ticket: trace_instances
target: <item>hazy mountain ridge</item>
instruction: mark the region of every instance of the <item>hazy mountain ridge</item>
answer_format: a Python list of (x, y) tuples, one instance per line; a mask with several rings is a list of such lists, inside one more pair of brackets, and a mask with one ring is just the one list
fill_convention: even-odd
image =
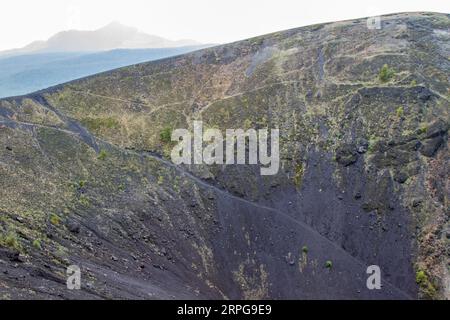
[(38, 53), (71, 52), (90, 52), (105, 51), (117, 49), (169, 48), (174, 47), (199, 46), (202, 44), (193, 40), (179, 40), (175, 41), (166, 39), (155, 35), (150, 35), (139, 31), (135, 28), (126, 26), (117, 22), (113, 22), (99, 29), (91, 31), (77, 30), (71, 30), (59, 32), (45, 41), (36, 41), (22, 48), (3, 51), (0, 51), (0, 57)]
[[(140, 64), (93, 76), (23, 97), (0, 100), (0, 197), (0, 247), (0, 294), (5, 298), (211, 298), (396, 299), (449, 297), (448, 276), (449, 239), (448, 206), (449, 49), (446, 36), (450, 33), (450, 15), (433, 13), (406, 13), (383, 16), (381, 30), (369, 30), (364, 19), (309, 26), (280, 32), (149, 63)], [(282, 169), (275, 177), (263, 178), (255, 166), (174, 166), (166, 159), (173, 145), (160, 136), (168, 128), (190, 128), (194, 119), (202, 119), (208, 128), (280, 128)], [(84, 282), (82, 291), (67, 291), (64, 285), (65, 268), (70, 264), (81, 265)], [(366, 267), (379, 264), (383, 274), (383, 290), (366, 289)]]
[(23, 48), (4, 51), (0, 51), (0, 97), (16, 96), (25, 94), (79, 78), (121, 67), (181, 54), (211, 46), (201, 44), (195, 41), (187, 40), (172, 41), (158, 36), (150, 35), (140, 32), (135, 28), (122, 25), (116, 21), (104, 27), (93, 31), (86, 31), (72, 30), (60, 32), (45, 41), (36, 41)]

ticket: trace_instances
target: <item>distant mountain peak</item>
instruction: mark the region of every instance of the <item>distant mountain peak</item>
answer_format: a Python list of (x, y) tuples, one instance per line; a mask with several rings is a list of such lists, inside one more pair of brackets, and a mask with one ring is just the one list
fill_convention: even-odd
[(119, 49), (154, 48), (169, 48), (187, 46), (200, 45), (200, 43), (192, 40), (181, 40), (175, 41), (154, 35), (144, 33), (133, 27), (127, 26), (117, 21), (113, 21), (108, 24), (96, 30), (69, 30), (58, 32), (46, 41), (35, 41), (22, 48), (0, 52), (0, 56), (9, 56), (45, 52), (92, 52)]
[(110, 31), (119, 30), (133, 30), (137, 32), (138, 30), (137, 28), (129, 26), (123, 24), (118, 21), (113, 21), (98, 29), (93, 31), (93, 32), (103, 30), (112, 30)]
[(124, 27), (128, 27), (124, 25), (123, 24), (116, 20), (115, 20), (113, 21), (112, 21), (103, 27), (104, 28), (109, 28)]

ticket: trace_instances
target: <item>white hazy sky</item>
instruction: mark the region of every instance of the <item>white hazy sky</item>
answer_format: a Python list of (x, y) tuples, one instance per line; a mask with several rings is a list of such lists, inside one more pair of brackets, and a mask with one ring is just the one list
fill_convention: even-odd
[(173, 40), (187, 38), (207, 43), (225, 43), (267, 33), (316, 23), (362, 17), (388, 13), (410, 11), (429, 11), (450, 13), (450, 1), (446, 0), (278, 0), (122, 0), (118, 1), (108, 0), (0, 0), (0, 50), (21, 47), (35, 40), (45, 40), (57, 32), (69, 29), (93, 30), (103, 26), (112, 21), (135, 27), (147, 33), (159, 35)]

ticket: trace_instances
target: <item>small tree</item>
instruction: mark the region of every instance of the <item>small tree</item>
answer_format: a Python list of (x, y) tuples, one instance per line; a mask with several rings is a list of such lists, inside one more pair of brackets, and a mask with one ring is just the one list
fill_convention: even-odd
[(384, 83), (390, 81), (393, 76), (395, 75), (395, 71), (386, 64), (384, 64), (379, 73), (379, 80)]

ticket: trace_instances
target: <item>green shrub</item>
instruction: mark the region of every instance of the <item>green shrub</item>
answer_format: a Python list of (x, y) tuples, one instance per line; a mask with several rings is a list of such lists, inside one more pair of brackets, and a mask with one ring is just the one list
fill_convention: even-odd
[(105, 160), (108, 155), (106, 151), (107, 150), (102, 149), (99, 153), (98, 158), (100, 160)]
[(162, 129), (160, 133), (160, 139), (163, 143), (167, 143), (171, 142), (172, 129), (169, 127), (165, 127), (167, 128)]
[(306, 254), (307, 252), (308, 254), (308, 247), (307, 246), (303, 246), (302, 248), (302, 252)]
[(82, 188), (86, 185), (86, 181), (84, 180), (80, 180), (78, 183), (78, 187), (81, 188)]
[(379, 80), (382, 82), (386, 82), (390, 81), (393, 76), (395, 75), (395, 71), (386, 64), (380, 69), (379, 76)]
[(41, 242), (39, 239), (35, 239), (32, 244), (35, 248), (40, 249), (42, 249)]
[(404, 113), (404, 110), (402, 106), (399, 106), (396, 110), (397, 117), (402, 117)]
[(427, 281), (428, 281), (428, 279), (425, 272), (422, 270), (418, 270), (416, 273), (416, 283), (419, 284), (423, 283)]
[(421, 295), (425, 298), (430, 299), (436, 299), (437, 294), (437, 290), (434, 284), (432, 283), (424, 270), (420, 269), (416, 271), (416, 283), (418, 284), (420, 291)]
[(327, 269), (331, 269), (332, 267), (332, 262), (333, 261), (330, 260), (326, 261), (325, 266)]

